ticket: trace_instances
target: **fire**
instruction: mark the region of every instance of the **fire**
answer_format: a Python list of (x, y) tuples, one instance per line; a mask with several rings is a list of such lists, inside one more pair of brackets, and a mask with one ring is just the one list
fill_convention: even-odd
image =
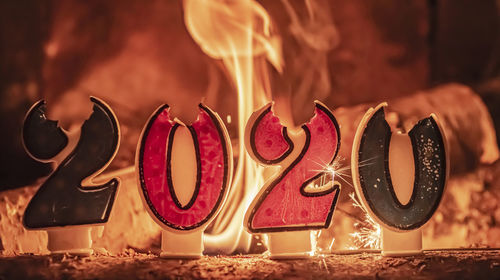
[(271, 100), (271, 95), (267, 67), (267, 60), (281, 73), (283, 65), (280, 38), (272, 34), (272, 28), (271, 19), (263, 7), (253, 0), (184, 0), (185, 23), (189, 32), (205, 53), (211, 57), (222, 61), (236, 88), (238, 95), (238, 136), (240, 140), (238, 145), (239, 155), (228, 200), (221, 212), (213, 223), (211, 233), (205, 234), (205, 247), (208, 251), (229, 254), (236, 251), (243, 252), (248, 252), (250, 248), (251, 236), (243, 230), (243, 220), (246, 209), (264, 181), (263, 169), (256, 164), (249, 156), (244, 149), (244, 135), (245, 123), (253, 111)]
[[(283, 66), (281, 51), (281, 41), (278, 36), (272, 35), (271, 19), (263, 7), (253, 0), (184, 0), (185, 22), (189, 32), (206, 54), (215, 59), (222, 59), (231, 74), (235, 75), (244, 67), (253, 67), (255, 63), (246, 63), (239, 65), (235, 60), (251, 60), (255, 57), (264, 56), (280, 73)], [(238, 76), (234, 78), (236, 82), (246, 79)]]
[[(239, 156), (228, 200), (218, 217), (214, 220), (211, 231), (205, 235), (205, 248), (210, 252), (230, 254), (236, 251), (241, 252), (248, 252), (250, 248), (251, 236), (243, 230), (243, 222), (244, 214), (251, 201), (265, 181), (264, 170), (255, 163), (245, 151), (243, 139), (244, 135), (245, 123), (254, 111), (272, 100), (268, 70), (268, 62), (281, 74), (284, 64), (282, 56), (281, 39), (274, 34), (271, 19), (263, 7), (254, 0), (184, 0), (185, 23), (190, 34), (206, 54), (215, 59), (221, 59), (236, 88), (238, 96), (238, 136), (240, 140), (238, 146)], [(325, 165), (326, 174), (308, 187), (313, 191), (320, 191), (325, 188), (331, 188), (334, 183), (335, 176), (344, 180), (342, 171), (337, 161), (331, 165)], [(285, 108), (285, 123), (293, 125), (290, 108)], [(311, 232), (313, 240), (317, 240), (322, 232)], [(332, 240), (328, 249), (331, 250)]]

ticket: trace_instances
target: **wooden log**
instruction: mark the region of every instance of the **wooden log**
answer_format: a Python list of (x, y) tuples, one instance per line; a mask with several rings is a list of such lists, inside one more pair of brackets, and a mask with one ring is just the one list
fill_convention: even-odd
[[(496, 142), (495, 130), (490, 116), (486, 107), (479, 97), (468, 87), (457, 84), (448, 84), (425, 91), (418, 92), (413, 95), (388, 101), (386, 118), (392, 127), (398, 127), (408, 131), (419, 120), (435, 113), (443, 126), (446, 137), (448, 141), (451, 167), (451, 173), (469, 172), (482, 164), (492, 163), (498, 159), (499, 151)], [(350, 107), (342, 107), (334, 111), (341, 126), (342, 143), (341, 155), (349, 160), (351, 152), (353, 139), (359, 122), (368, 108), (376, 106), (377, 102)]]

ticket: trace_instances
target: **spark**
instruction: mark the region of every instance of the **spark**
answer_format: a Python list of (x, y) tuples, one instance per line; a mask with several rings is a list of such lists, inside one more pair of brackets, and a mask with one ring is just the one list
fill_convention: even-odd
[(357, 199), (354, 193), (350, 193), (349, 196), (353, 201), (353, 206), (359, 208), (363, 211), (365, 218), (364, 222), (358, 222), (353, 225), (360, 230), (349, 235), (353, 238), (356, 246), (355, 249), (367, 248), (372, 249), (380, 249), (381, 233), (381, 229), (380, 225), (373, 220), (360, 203)]
[[(325, 173), (320, 180), (320, 184), (314, 184), (313, 188), (319, 188), (323, 186), (328, 182), (327, 177), (331, 176), (333, 182), (337, 177), (344, 183), (353, 188), (351, 181), (351, 169), (349, 165), (341, 165), (345, 158), (339, 156), (331, 163), (320, 162), (312, 160), (311, 161), (316, 164), (319, 168), (313, 171), (319, 172), (323, 172)], [(358, 166), (360, 167), (367, 166), (371, 165), (375, 159), (375, 158), (370, 158), (359, 162)]]
[(330, 272), (326, 263), (325, 259), (323, 258), (321, 259), (326, 271), (327, 271), (328, 275)]
[(319, 178), (319, 184), (314, 184), (312, 188), (319, 188), (323, 187), (330, 182), (335, 183), (335, 179), (338, 178), (348, 185), (352, 186), (349, 180), (350, 176), (349, 174), (350, 168), (347, 166), (342, 166), (341, 163), (344, 159), (338, 156), (332, 163), (319, 162), (312, 160), (310, 160), (320, 168), (313, 170), (316, 172), (321, 172), (325, 173)]
[[(381, 245), (381, 228), (366, 211), (359, 201), (357, 199), (354, 193), (348, 194), (353, 201), (353, 206), (362, 210), (364, 215), (364, 220), (355, 223), (354, 225), (359, 231), (349, 234), (354, 240), (354, 246), (350, 247), (350, 249), (359, 249), (363, 248), (376, 249), (380, 249)], [(353, 187), (351, 183), (351, 170), (349, 165), (342, 165), (341, 163), (345, 158), (337, 157), (332, 163), (319, 162), (312, 160), (319, 168), (314, 171), (325, 173), (323, 174), (316, 183), (311, 184), (312, 189), (317, 189), (325, 187), (330, 182), (335, 183), (335, 179), (338, 178), (349, 186)], [(359, 162), (358, 167), (372, 165), (375, 158), (371, 158)], [(319, 255), (319, 250), (316, 248), (313, 253), (315, 255)], [(316, 241), (319, 237), (319, 234), (316, 235)]]

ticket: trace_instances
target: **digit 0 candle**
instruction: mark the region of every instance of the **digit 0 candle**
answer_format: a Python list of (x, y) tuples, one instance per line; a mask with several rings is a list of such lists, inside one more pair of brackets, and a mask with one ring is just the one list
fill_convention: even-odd
[(168, 105), (160, 106), (153, 114), (145, 126), (138, 147), (136, 160), (140, 192), (144, 203), (151, 217), (163, 228), (162, 235), (162, 257), (179, 257), (196, 258), (202, 255), (203, 247), (202, 232), (219, 211), (227, 196), (232, 174), (232, 151), (227, 131), (220, 117), (205, 105), (200, 104), (198, 118), (192, 125), (186, 125), (176, 119), (171, 121)]
[(291, 131), (282, 125), (277, 117), (272, 112), (272, 102), (252, 114), (246, 126), (245, 141), (247, 150), (253, 159), (264, 165), (271, 166), (279, 166), (280, 170), (271, 179), (266, 182), (249, 207), (245, 216), (245, 228), (252, 233), (269, 233), (269, 247), (272, 258), (288, 258), (308, 256), (311, 250), (310, 231), (329, 228), (340, 190), (340, 185), (332, 179), (324, 184), (327, 169), (333, 162), (338, 152), (340, 144), (340, 131), (336, 120), (331, 111), (324, 105), (316, 100), (314, 115), (308, 123), (302, 125), (298, 131)]
[(427, 118), (421, 120), (406, 134), (399, 131), (393, 132), (385, 119), (384, 109), (388, 104), (383, 103), (375, 108), (370, 108), (361, 121), (357, 130), (354, 140), (351, 161), (352, 176), (356, 192), (363, 206), (374, 220), (382, 225), (382, 255), (394, 256), (420, 254), (422, 249), (422, 234), (420, 229), (433, 215), (439, 205), (445, 189), (446, 180), (448, 175), (448, 166), (446, 150), (446, 141), (438, 120), (434, 114)]
[[(23, 225), (30, 230), (46, 230), (48, 234), (48, 249), (53, 253), (67, 253), (83, 255), (88, 255), (92, 254), (90, 232), (91, 226), (102, 226), (108, 221), (119, 184), (118, 178), (114, 178), (103, 184), (93, 184), (92, 179), (108, 166), (114, 157), (118, 149), (120, 137), (118, 122), (110, 107), (101, 100), (91, 96), (93, 107), (93, 113), (82, 125), (79, 138), (69, 134), (58, 126), (57, 122), (46, 118), (46, 106), (43, 100), (36, 103), (28, 112), (24, 123), (22, 140), (26, 150), (33, 158), (43, 162), (56, 162), (57, 166), (47, 180), (43, 183), (29, 203), (23, 217)], [(70, 154), (62, 152), (68, 149)]]

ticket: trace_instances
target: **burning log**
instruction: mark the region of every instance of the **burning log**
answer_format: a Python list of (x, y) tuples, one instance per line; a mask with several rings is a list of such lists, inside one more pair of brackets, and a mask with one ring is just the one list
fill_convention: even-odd
[[(463, 246), (476, 244), (499, 245), (500, 239), (496, 236), (500, 229), (495, 225), (500, 224), (500, 211), (497, 207), (499, 198), (494, 191), (500, 188), (494, 176), (498, 173), (499, 163), (490, 167), (476, 168), (496, 161), (499, 153), (491, 120), (486, 108), (477, 95), (467, 88), (459, 85), (447, 85), (406, 97), (390, 101), (388, 121), (396, 127), (411, 127), (416, 120), (427, 116), (432, 112), (436, 113), (442, 122), (449, 144), (450, 157), (452, 164), (452, 172), (455, 176), (451, 179), (441, 207), (425, 230), (424, 247), (445, 246)], [(136, 184), (136, 179), (132, 167), (107, 176), (119, 176), (122, 180), (123, 184), (118, 194), (115, 207), (101, 237), (95, 239), (94, 249), (99, 252), (107, 251), (112, 254), (120, 253), (129, 248), (136, 248), (147, 251), (157, 249), (160, 229), (149, 217), (142, 205)], [(37, 188), (32, 186), (4, 192), (0, 202), (0, 236), (5, 254), (32, 252), (45, 254), (46, 232), (28, 232), (22, 227), (21, 218), (27, 203)], [(353, 209), (348, 194), (354, 192), (348, 183), (344, 183), (338, 208), (333, 218), (333, 227), (323, 232), (318, 241), (318, 247), (329, 248), (332, 238), (335, 237), (334, 249), (351, 247), (354, 242), (349, 234), (355, 231), (353, 225), (356, 220), (364, 221), (363, 212)], [(341, 127), (342, 138), (341, 155), (347, 160), (341, 164), (348, 166), (352, 141), (358, 123), (365, 112), (372, 104), (364, 104), (353, 107), (337, 109), (335, 113)], [(136, 145), (127, 142), (122, 148), (133, 154)], [(129, 130), (128, 123), (121, 120), (121, 124)], [(456, 175), (468, 171), (466, 175)], [(344, 173), (350, 174), (348, 168)]]
[[(389, 101), (389, 112), (387, 118), (388, 122), (393, 126), (408, 130), (420, 119), (427, 117), (432, 113), (436, 114), (443, 126), (447, 139), (451, 165), (451, 174), (472, 171), (481, 164), (489, 164), (498, 159), (499, 155), (493, 123), (486, 107), (479, 97), (470, 88), (456, 84), (449, 84), (426, 91), (419, 92), (413, 95)], [(378, 104), (373, 103), (337, 109), (335, 113), (341, 126), (342, 143), (341, 154), (346, 159), (350, 159), (353, 138), (360, 120), (366, 111)]]

